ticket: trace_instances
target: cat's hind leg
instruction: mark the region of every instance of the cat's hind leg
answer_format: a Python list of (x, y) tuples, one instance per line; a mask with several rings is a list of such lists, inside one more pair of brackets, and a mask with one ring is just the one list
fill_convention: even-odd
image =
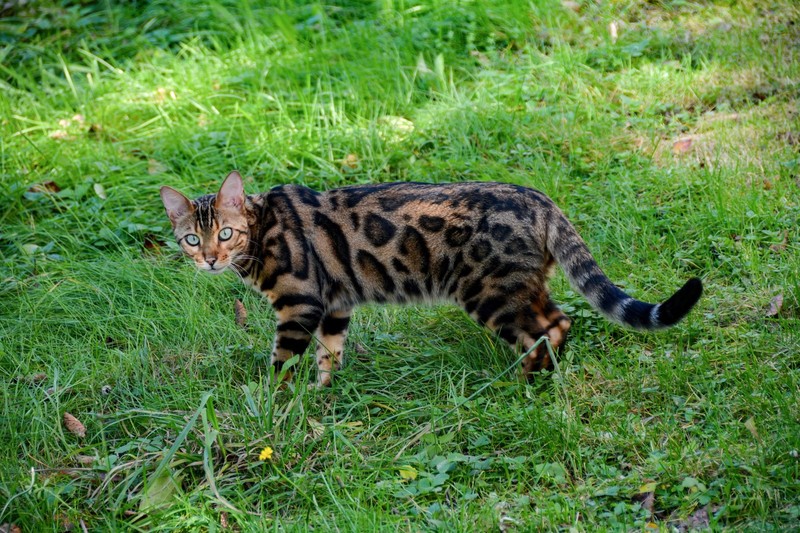
[(352, 310), (346, 310), (332, 311), (323, 316), (316, 334), (317, 338), (316, 359), (318, 367), (317, 382), (318, 388), (331, 385), (332, 374), (341, 368), (343, 361), (343, 350)]
[[(541, 336), (547, 336), (551, 346), (556, 354), (560, 353), (567, 339), (568, 332), (571, 326), (571, 321), (551, 299), (547, 298), (543, 305), (532, 305), (530, 318), (526, 321), (532, 325), (526, 324), (525, 332), (520, 339), (523, 349), (528, 352)], [(523, 373), (529, 381), (533, 380), (535, 372), (546, 369), (551, 371), (554, 365), (546, 345), (542, 342), (522, 362)]]
[[(513, 347), (524, 352), (530, 351), (541, 337), (547, 336), (554, 351), (558, 351), (564, 345), (571, 322), (551, 300), (545, 296), (543, 303), (508, 306), (500, 313), (490, 318), (485, 324)], [(540, 343), (521, 363), (523, 373), (530, 382), (533, 378), (535, 372), (546, 369), (550, 370), (554, 367), (545, 343)]]

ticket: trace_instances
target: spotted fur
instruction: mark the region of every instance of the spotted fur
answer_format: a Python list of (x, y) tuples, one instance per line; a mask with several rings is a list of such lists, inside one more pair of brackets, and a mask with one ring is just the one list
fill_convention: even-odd
[[(318, 385), (329, 385), (332, 374), (341, 367), (344, 342), (353, 307), (368, 302), (452, 301), (515, 347), (527, 351), (545, 334), (556, 349), (564, 345), (571, 322), (550, 298), (546, 282), (556, 262), (563, 268), (572, 286), (586, 298), (594, 308), (610, 320), (638, 329), (656, 329), (674, 325), (694, 306), (703, 291), (700, 279), (692, 278), (666, 302), (654, 305), (638, 301), (617, 288), (598, 266), (577, 231), (548, 197), (533, 189), (501, 183), (460, 183), (448, 184), (394, 183), (346, 187), (320, 193), (299, 185), (278, 186), (263, 194), (245, 195), (240, 175), (234, 171), (227, 177), (218, 193), (191, 201), (170, 187), (162, 187), (161, 195), (179, 244), (201, 269), (214, 273), (233, 269), (243, 281), (268, 298), (277, 313), (278, 322), (271, 362), (279, 369), (291, 356), (305, 352), (313, 337), (317, 340)], [(553, 366), (546, 350), (539, 347), (522, 362), (525, 375)]]

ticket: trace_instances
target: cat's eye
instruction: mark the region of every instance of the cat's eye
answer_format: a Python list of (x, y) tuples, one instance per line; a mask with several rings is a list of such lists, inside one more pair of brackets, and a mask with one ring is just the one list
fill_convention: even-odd
[(220, 241), (226, 241), (230, 239), (232, 237), (233, 231), (231, 228), (227, 227), (222, 229), (221, 229), (218, 235)]
[(197, 246), (200, 242), (200, 240), (198, 236), (194, 234), (188, 234), (185, 238), (186, 243), (191, 246)]

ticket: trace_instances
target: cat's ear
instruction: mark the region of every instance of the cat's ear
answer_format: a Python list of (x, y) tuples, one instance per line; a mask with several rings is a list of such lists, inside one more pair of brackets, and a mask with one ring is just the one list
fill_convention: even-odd
[(160, 190), (160, 194), (165, 208), (169, 218), (174, 228), (177, 221), (189, 213), (193, 212), (194, 208), (190, 200), (177, 190), (167, 186), (163, 186)]
[(225, 179), (217, 195), (215, 207), (219, 208), (224, 207), (229, 207), (239, 209), (243, 207), (245, 198), (241, 174), (236, 171), (232, 171)]

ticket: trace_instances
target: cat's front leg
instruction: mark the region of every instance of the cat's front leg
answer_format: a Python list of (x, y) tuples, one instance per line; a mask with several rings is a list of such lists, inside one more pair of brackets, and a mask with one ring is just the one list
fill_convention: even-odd
[(333, 374), (341, 368), (343, 361), (343, 350), (352, 309), (328, 312), (322, 319), (317, 334), (316, 360), (318, 365), (317, 382), (317, 387), (325, 387), (330, 385)]
[[(285, 362), (295, 355), (302, 355), (310, 344), (313, 332), (317, 329), (324, 312), (322, 305), (316, 298), (308, 296), (301, 297), (293, 295), (277, 298), (273, 303), (278, 319), (274, 344), (271, 356), (271, 364), (275, 369), (276, 375), (281, 371)], [(294, 373), (287, 371), (284, 377), (285, 381), (289, 381)]]

